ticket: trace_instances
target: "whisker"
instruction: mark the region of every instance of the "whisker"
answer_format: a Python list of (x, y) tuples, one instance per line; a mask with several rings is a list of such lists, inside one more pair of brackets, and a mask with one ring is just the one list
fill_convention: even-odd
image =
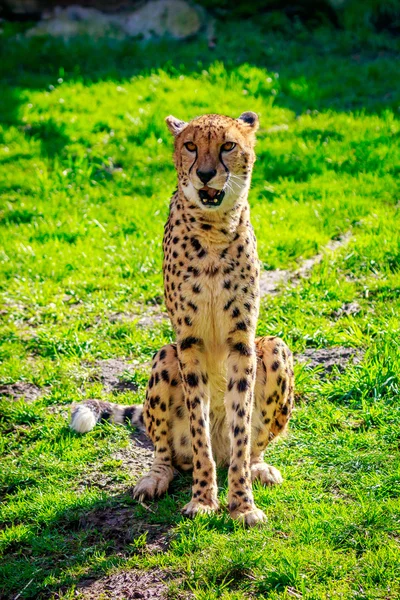
[(229, 178), (235, 181), (243, 181), (244, 183), (245, 179), (244, 177), (232, 174), (231, 175), (230, 173)]
[(234, 180), (231, 180), (230, 183), (230, 185), (232, 185), (236, 186), (237, 189), (241, 189), (242, 186), (239, 184), (240, 183)]

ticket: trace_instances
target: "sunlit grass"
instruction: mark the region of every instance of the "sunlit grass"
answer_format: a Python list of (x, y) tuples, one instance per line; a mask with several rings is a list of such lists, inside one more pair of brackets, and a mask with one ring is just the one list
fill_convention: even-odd
[[(230, 24), (219, 32), (216, 50), (210, 50), (203, 38), (185, 44), (77, 41), (67, 47), (58, 41), (13, 39), (8, 28), (0, 39), (2, 53), (0, 109), (0, 272), (1, 276), (0, 383), (29, 382), (43, 388), (43, 394), (30, 404), (3, 397), (0, 408), (2, 466), (0, 470), (2, 579), (5, 597), (47, 598), (61, 589), (65, 597), (74, 597), (74, 585), (90, 574), (98, 577), (116, 567), (163, 568), (180, 582), (171, 583), (171, 597), (191, 591), (198, 600), (301, 597), (311, 600), (346, 598), (397, 598), (400, 593), (399, 574), (399, 396), (400, 230), (398, 186), (400, 89), (397, 83), (398, 41), (382, 35), (362, 36), (324, 29), (311, 33), (295, 25), (290, 33), (271, 33), (253, 23)], [(180, 518), (179, 509), (190, 496), (190, 478), (179, 478), (167, 496), (147, 510), (131, 501), (128, 492), (135, 478), (111, 455), (129, 446), (130, 430), (104, 424), (83, 437), (74, 434), (66, 427), (69, 403), (100, 395), (115, 400), (92, 375), (98, 360), (116, 357), (136, 360), (143, 366), (158, 347), (174, 338), (168, 322), (155, 322), (151, 328), (137, 326), (141, 316), (162, 303), (161, 238), (175, 179), (172, 161), (172, 144), (163, 122), (167, 114), (187, 119), (204, 112), (220, 112), (235, 116), (246, 110), (258, 111), (261, 121), (250, 201), (263, 269), (295, 269), (303, 259), (314, 255), (330, 241), (349, 233), (350, 241), (334, 253), (327, 252), (306, 280), (262, 301), (258, 333), (282, 335), (296, 353), (311, 347), (350, 346), (364, 352), (361, 363), (323, 377), (300, 363), (296, 367), (298, 402), (288, 437), (271, 447), (267, 460), (281, 469), (286, 481), (278, 490), (255, 487), (256, 501), (269, 518), (261, 530), (244, 531), (224, 513), (190, 522)], [(102, 505), (132, 507), (132, 520), (171, 526), (168, 552), (148, 553), (142, 531), (122, 552), (100, 532), (95, 536), (80, 526), (80, 516)], [(142, 366), (134, 376), (138, 392), (118, 394), (118, 402), (142, 402), (148, 367)], [(112, 479), (105, 489), (88, 484), (88, 472), (105, 470)], [(337, 310), (350, 301), (359, 303), (358, 314), (338, 317)], [(226, 503), (226, 473), (220, 472), (221, 503)]]

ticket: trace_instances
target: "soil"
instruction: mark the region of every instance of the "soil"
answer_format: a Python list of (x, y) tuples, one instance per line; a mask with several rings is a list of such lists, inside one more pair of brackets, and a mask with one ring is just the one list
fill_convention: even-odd
[(275, 295), (279, 293), (280, 286), (290, 281), (292, 275), (291, 271), (285, 270), (275, 269), (277, 270), (266, 271), (262, 272), (260, 278), (260, 296), (262, 297), (266, 295)]
[(106, 392), (116, 392), (114, 393), (131, 391), (135, 392), (138, 390), (138, 386), (132, 381), (126, 381), (121, 377), (125, 374), (134, 375), (134, 370), (137, 365), (133, 365), (121, 359), (107, 359), (95, 361), (95, 367), (97, 372), (93, 377), (93, 379), (100, 380)]
[(128, 470), (130, 474), (138, 477), (150, 469), (153, 461), (153, 444), (144, 432), (140, 431), (136, 431), (131, 438), (131, 443), (128, 448), (118, 451), (112, 455), (113, 459), (123, 461), (121, 466), (124, 470)]
[(0, 396), (4, 395), (9, 397), (13, 400), (18, 400), (23, 399), (27, 402), (32, 402), (45, 393), (46, 391), (45, 389), (28, 382), (21, 381), (10, 384), (0, 385)]
[(349, 363), (354, 364), (360, 363), (363, 357), (363, 352), (359, 349), (342, 347), (338, 346), (329, 348), (317, 349), (310, 348), (305, 350), (302, 354), (296, 355), (296, 361), (302, 363), (306, 363), (309, 368), (313, 369), (318, 367), (322, 367), (321, 376), (331, 372), (335, 366), (340, 372), (343, 372)]
[(138, 326), (142, 328), (150, 327), (155, 323), (160, 323), (165, 322), (169, 323), (169, 318), (166, 312), (159, 312), (153, 311), (141, 317), (137, 323)]
[(134, 570), (119, 572), (98, 580), (93, 580), (89, 579), (78, 584), (77, 589), (79, 593), (78, 597), (90, 600), (97, 600), (100, 598), (110, 600), (129, 600), (133, 599), (142, 600), (161, 600), (167, 597), (166, 574), (159, 570), (154, 569), (149, 571), (140, 571)]
[(336, 320), (342, 317), (346, 316), (350, 316), (357, 315), (360, 311), (361, 313), (361, 308), (359, 304), (356, 302), (350, 302), (352, 303), (347, 303), (343, 304), (340, 308), (334, 311), (333, 312), (331, 316)]
[[(165, 524), (153, 523), (148, 522), (133, 516), (134, 512), (133, 507), (110, 506), (93, 510), (87, 513), (80, 518), (79, 527), (93, 533), (94, 540), (99, 537), (103, 538), (112, 545), (114, 550), (124, 554), (132, 542), (141, 535), (146, 533), (146, 542), (142, 549), (153, 553), (166, 551), (169, 543), (168, 534), (169, 525)], [(132, 552), (132, 547), (128, 549)]]
[(113, 323), (118, 322), (127, 322), (136, 321), (136, 325), (141, 328), (150, 327), (156, 323), (169, 322), (169, 318), (167, 313), (161, 310), (160, 305), (153, 305), (146, 307), (145, 313), (138, 314), (123, 312), (112, 313), (109, 317), (109, 321)]
[(261, 297), (268, 295), (274, 295), (278, 294), (282, 285), (289, 285), (293, 288), (300, 283), (301, 279), (309, 277), (314, 266), (322, 261), (324, 256), (327, 251), (332, 252), (345, 245), (350, 241), (351, 233), (346, 233), (340, 239), (331, 241), (325, 246), (321, 252), (310, 258), (303, 261), (298, 269), (293, 271), (287, 270), (282, 270), (278, 269), (261, 273), (260, 282), (260, 293)]
[(150, 469), (153, 459), (153, 445), (144, 432), (137, 431), (132, 435), (130, 445), (126, 448), (117, 451), (111, 455), (110, 459), (121, 461), (121, 466), (116, 467), (116, 470), (127, 471), (131, 478), (129, 481), (124, 480), (118, 481), (113, 471), (110, 472), (102, 470), (102, 465), (95, 464), (91, 469), (87, 469), (84, 479), (78, 484), (80, 488), (92, 487), (96, 487), (106, 491), (110, 491), (113, 495), (118, 492), (125, 493), (131, 489), (141, 475)]

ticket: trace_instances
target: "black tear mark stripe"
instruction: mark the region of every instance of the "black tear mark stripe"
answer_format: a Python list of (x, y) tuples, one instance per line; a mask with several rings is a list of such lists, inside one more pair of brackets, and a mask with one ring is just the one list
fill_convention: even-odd
[(220, 161), (222, 164), (226, 173), (227, 173), (229, 177), (230, 176), (230, 172), (228, 168), (225, 164), (222, 158), (222, 149), (219, 154), (219, 157)]
[(198, 157), (198, 154), (197, 149), (196, 147), (195, 159), (189, 169), (188, 174), (190, 174), (193, 168), (197, 161)]

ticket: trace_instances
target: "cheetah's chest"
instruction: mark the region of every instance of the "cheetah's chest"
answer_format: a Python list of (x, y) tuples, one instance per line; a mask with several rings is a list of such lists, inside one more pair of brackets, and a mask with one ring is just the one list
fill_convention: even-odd
[(231, 330), (240, 315), (243, 315), (243, 328), (251, 309), (255, 304), (257, 282), (254, 276), (247, 276), (242, 279), (240, 271), (232, 270), (233, 260), (220, 261), (209, 259), (196, 267), (195, 275), (189, 266), (178, 284), (178, 310), (172, 316), (172, 322), (179, 336), (185, 330), (202, 339), (205, 345), (215, 350), (220, 346), (225, 346)]
[(248, 217), (241, 217), (242, 224), (232, 233), (217, 224), (209, 225), (204, 230), (204, 223), (189, 223), (182, 213), (172, 210), (165, 230), (164, 241), (164, 285), (166, 306), (178, 339), (189, 337), (200, 340), (206, 353), (211, 353), (217, 363), (224, 359), (228, 350), (230, 335), (235, 328), (251, 332), (254, 327), (258, 312), (258, 261), (255, 240)]

